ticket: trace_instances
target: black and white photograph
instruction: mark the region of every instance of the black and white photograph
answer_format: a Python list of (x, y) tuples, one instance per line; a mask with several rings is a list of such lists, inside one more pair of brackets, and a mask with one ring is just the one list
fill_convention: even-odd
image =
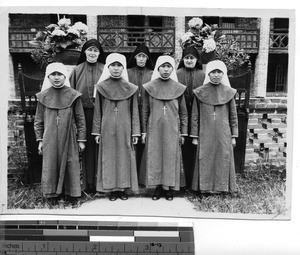
[[(258, 16), (250, 11), (241, 17), (235, 10), (218, 11), (213, 14), (204, 10), (186, 9), (186, 16), (173, 16), (167, 8), (164, 15), (151, 15), (155, 11), (148, 7), (138, 16), (134, 8), (126, 11), (126, 15), (118, 14), (111, 15), (112, 8), (107, 8), (107, 15), (102, 9), (100, 15), (85, 13), (77, 9), (73, 12), (41, 13), (40, 9), (36, 9), (36, 13), (8, 13), (9, 50), (8, 121), (7, 210), (74, 210), (79, 213), (124, 214), (191, 216), (222, 214), (263, 215), (280, 218), (289, 216), (287, 196), (287, 171), (288, 147), (287, 134), (288, 92), (292, 89), (289, 82), (289, 54), (293, 46), (288, 39), (294, 17), (292, 12), (286, 12)], [(140, 208), (136, 212), (135, 204)]]
[[(294, 113), (295, 83), (296, 20), (295, 9), (274, 8), (212, 7), (200, 8), (200, 4), (181, 7), (142, 6), (138, 3), (131, 5), (110, 6), (105, 6), (46, 6), (1, 6), (0, 20), (5, 42), (1, 48), (2, 75), (1, 116), (1, 214), (5, 216), (16, 215), (58, 215), (101, 216), (158, 217), (205, 221), (206, 229), (210, 220), (225, 220), (225, 224), (237, 225), (237, 221), (255, 222), (259, 221), (280, 223), (291, 221), (293, 214), (292, 191), (294, 147), (296, 145), (294, 123), (297, 118)], [(212, 222), (213, 229), (218, 223)]]

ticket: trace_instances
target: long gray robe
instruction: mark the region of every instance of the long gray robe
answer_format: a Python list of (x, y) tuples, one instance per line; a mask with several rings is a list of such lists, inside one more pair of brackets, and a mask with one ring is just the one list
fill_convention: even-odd
[[(190, 70), (184, 67), (179, 69), (176, 72), (178, 78), (178, 82), (179, 82), (187, 87), (184, 94), (188, 112), (190, 117), (194, 95), (193, 90), (204, 84), (203, 83), (205, 78), (205, 74), (202, 70), (194, 68)], [(190, 131), (190, 126), (189, 129)]]
[[(195, 68), (192, 69), (183, 67), (176, 71), (177, 77), (178, 77), (178, 81), (187, 87), (184, 94), (187, 107), (189, 124), (188, 122), (188, 133), (190, 134), (191, 125), (190, 122), (191, 118), (192, 104), (194, 96), (193, 90), (202, 85), (205, 78), (205, 74), (202, 70)], [(192, 181), (196, 152), (196, 147), (192, 143), (192, 137), (187, 137), (183, 146), (182, 145), (183, 162), (185, 171), (186, 183), (186, 188), (190, 188)]]
[[(141, 117), (142, 111), (142, 92), (144, 89), (142, 85), (150, 81), (153, 71), (148, 68), (145, 66), (142, 68), (137, 66), (127, 69), (129, 82), (130, 82), (138, 86), (138, 102), (139, 112), (140, 122), (142, 119), (142, 115)], [(136, 148), (136, 152), (137, 170), (139, 174), (140, 170), (141, 161), (145, 145), (141, 143), (141, 140), (139, 140), (137, 145)]]
[(138, 87), (131, 83), (127, 82), (123, 78), (117, 79), (110, 78), (97, 85), (97, 91), (95, 103), (93, 126), (93, 135), (101, 135), (99, 146), (98, 165), (97, 169), (96, 190), (102, 192), (108, 192), (122, 190), (129, 188), (134, 191), (138, 190), (137, 174), (135, 158), (135, 152), (132, 140), (132, 136), (140, 136), (140, 125), (138, 108), (137, 103), (137, 93)]
[(129, 82), (130, 82), (138, 86), (138, 93), (139, 97), (138, 98), (138, 103), (140, 107), (141, 103), (141, 99), (143, 87), (142, 85), (150, 81), (153, 71), (147, 68), (146, 66), (142, 68), (136, 66), (127, 70)]
[(191, 131), (192, 136), (198, 137), (198, 147), (192, 185), (192, 190), (199, 190), (203, 192), (233, 192), (237, 190), (236, 181), (233, 150), (232, 141), (232, 137), (238, 137), (238, 123), (235, 99), (236, 90), (227, 86), (221, 84), (215, 85), (208, 83), (194, 90), (195, 98), (193, 105), (191, 124), (192, 124)]
[(85, 120), (82, 105), (80, 98), (81, 94), (74, 89), (64, 86), (63, 88), (57, 89), (51, 87), (44, 91), (37, 94), (38, 101), (34, 125), (36, 140), (43, 140), (43, 162), (41, 184), (42, 188), (42, 192), (45, 197), (54, 197), (63, 193), (75, 197), (81, 196), (80, 169), (78, 147), (77, 141), (85, 141), (86, 137), (86, 131)]
[(103, 70), (104, 64), (98, 62), (90, 64), (86, 61), (75, 67), (70, 76), (70, 81), (71, 87), (82, 93), (82, 102), (85, 116), (87, 132), (87, 139), (86, 146), (85, 150), (83, 154), (83, 159), (82, 170), (83, 180), (82, 189), (85, 190), (89, 186), (90, 188), (95, 186), (95, 180), (96, 172), (95, 172), (97, 161), (97, 157), (96, 144), (94, 138), (91, 133), (92, 133), (92, 127), (94, 107), (94, 100), (93, 96), (94, 90), (94, 86), (98, 81), (101, 76)]
[(158, 185), (163, 185), (165, 189), (171, 188), (175, 190), (179, 190), (181, 186), (185, 186), (185, 182), (182, 161), (180, 141), (181, 135), (187, 135), (187, 123), (188, 119), (185, 100), (183, 94), (185, 90), (185, 86), (172, 80), (163, 80), (159, 78), (143, 85), (145, 89), (143, 97), (143, 116), (142, 127), (143, 133), (147, 133), (146, 142), (139, 181), (147, 187), (154, 187)]

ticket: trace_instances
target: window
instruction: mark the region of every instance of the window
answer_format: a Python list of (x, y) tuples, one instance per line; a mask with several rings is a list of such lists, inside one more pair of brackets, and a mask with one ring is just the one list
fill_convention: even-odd
[(56, 24), (60, 18), (61, 19), (64, 18), (64, 17), (71, 20), (71, 24), (73, 24), (77, 22), (83, 22), (85, 25), (87, 22), (87, 20), (86, 15), (78, 15), (62, 14), (51, 14), (50, 17), (50, 22), (54, 24)]
[(143, 35), (145, 23), (145, 16), (141, 15), (129, 15), (127, 16), (128, 34), (128, 46), (137, 46), (140, 44), (145, 42), (144, 33)]
[[(162, 27), (163, 25), (163, 17), (159, 16), (149, 16), (149, 27)], [(163, 29), (156, 28), (152, 30), (155, 32), (161, 32), (162, 30)]]
[(268, 66), (268, 73), (267, 88), (267, 92), (287, 92), (287, 80), (288, 60), (288, 54), (271, 54), (269, 55)]

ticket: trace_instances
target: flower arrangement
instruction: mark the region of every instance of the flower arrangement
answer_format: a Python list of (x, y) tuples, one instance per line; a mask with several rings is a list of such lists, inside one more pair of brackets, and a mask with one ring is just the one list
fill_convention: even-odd
[(216, 54), (216, 59), (223, 61), (227, 67), (228, 71), (228, 75), (238, 75), (240, 71), (241, 73), (242, 71), (247, 69), (250, 62), (250, 56), (246, 53), (245, 53), (243, 49), (240, 49), (236, 41), (228, 41), (225, 43), (220, 43), (217, 45)]
[(244, 52), (244, 50), (240, 49), (238, 43), (228, 38), (218, 30), (218, 25), (216, 24), (211, 25), (203, 24), (203, 21), (199, 18), (192, 18), (188, 23), (189, 29), (179, 40), (180, 44), (183, 49), (193, 44), (198, 50), (201, 56), (202, 64), (205, 64), (211, 60), (216, 59), (222, 60), (226, 64), (228, 71), (229, 75), (233, 74), (237, 74), (242, 68), (247, 68), (250, 61), (250, 56)]
[(77, 22), (73, 25), (71, 25), (71, 20), (64, 17), (65, 18), (60, 19), (57, 24), (51, 24), (45, 27), (45, 31), (39, 31), (33, 41), (29, 42), (36, 47), (31, 53), (31, 56), (35, 62), (39, 64), (43, 67), (47, 66), (49, 63), (53, 62), (54, 58), (57, 53), (69, 48), (79, 49), (87, 39), (86, 34), (87, 36), (88, 29), (87, 25), (81, 22)]
[(221, 32), (216, 29), (218, 29), (218, 25), (216, 24), (212, 25), (204, 24), (203, 23), (202, 19), (193, 17), (188, 23), (189, 29), (179, 40), (180, 44), (182, 48), (186, 48), (188, 46), (193, 45), (200, 50), (202, 50), (206, 53), (208, 53), (214, 51), (216, 47), (216, 42), (220, 40), (220, 39), (224, 37)]

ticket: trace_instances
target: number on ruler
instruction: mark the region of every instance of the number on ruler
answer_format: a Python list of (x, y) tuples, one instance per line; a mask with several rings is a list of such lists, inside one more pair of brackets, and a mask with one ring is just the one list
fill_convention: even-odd
[(144, 250), (146, 251), (150, 251), (150, 245), (146, 244), (148, 245), (145, 245), (145, 249)]

